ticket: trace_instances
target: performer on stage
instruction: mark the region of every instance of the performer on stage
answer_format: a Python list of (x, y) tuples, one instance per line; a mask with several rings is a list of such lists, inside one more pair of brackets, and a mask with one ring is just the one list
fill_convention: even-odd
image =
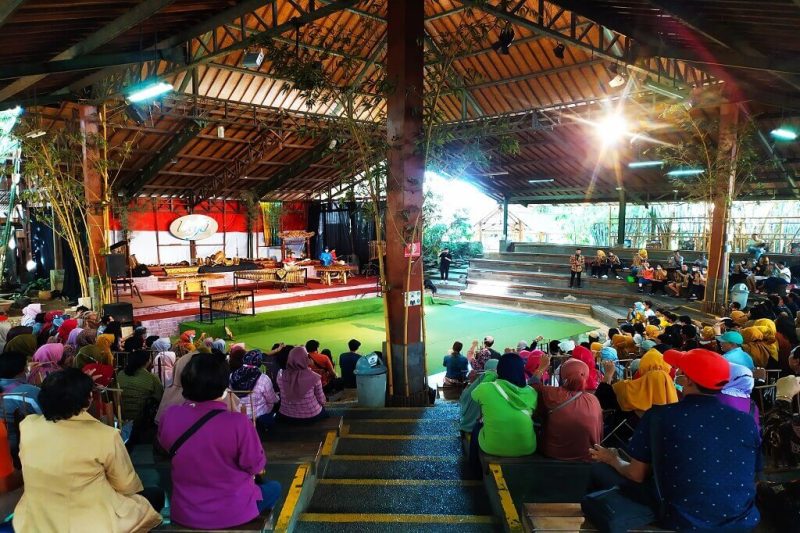
[(584, 268), (584, 259), (581, 253), (581, 249), (577, 248), (574, 255), (570, 256), (570, 274), (571, 274), (569, 286), (571, 289), (577, 280), (576, 288), (581, 288), (581, 274)]

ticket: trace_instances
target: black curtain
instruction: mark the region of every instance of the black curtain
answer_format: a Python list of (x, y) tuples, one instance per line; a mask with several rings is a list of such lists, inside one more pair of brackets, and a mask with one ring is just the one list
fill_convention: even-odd
[(317, 259), (325, 247), (336, 250), (337, 256), (343, 259), (347, 256), (354, 255), (357, 259), (359, 265), (366, 264), (369, 260), (369, 242), (376, 239), (373, 219), (363, 205), (355, 202), (312, 203), (309, 210), (309, 227), (315, 228), (316, 234), (312, 242), (312, 254)]
[(36, 211), (30, 210), (30, 216), (31, 242), (33, 260), (36, 264), (36, 268), (32, 275), (36, 278), (44, 278), (49, 279), (51, 270), (55, 269), (54, 244), (54, 235), (51, 228), (39, 220)]

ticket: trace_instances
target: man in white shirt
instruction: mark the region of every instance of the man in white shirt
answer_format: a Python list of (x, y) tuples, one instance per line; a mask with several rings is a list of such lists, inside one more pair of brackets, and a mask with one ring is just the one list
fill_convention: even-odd
[(787, 265), (783, 262), (779, 261), (774, 264), (773, 270), (770, 277), (762, 281), (762, 289), (769, 294), (777, 293), (785, 295), (786, 287), (791, 281), (791, 271)]

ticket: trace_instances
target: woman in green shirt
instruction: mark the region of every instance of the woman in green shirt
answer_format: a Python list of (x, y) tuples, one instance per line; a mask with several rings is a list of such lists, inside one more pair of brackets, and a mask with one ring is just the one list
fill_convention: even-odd
[(482, 422), (475, 425), (471, 444), (471, 462), (475, 465), (479, 465), (479, 450), (491, 455), (515, 457), (533, 454), (536, 449), (536, 440), (533, 427), (532, 415), (537, 403), (537, 392), (526, 385), (524, 371), (524, 362), (516, 353), (507, 353), (500, 358), (497, 368), (497, 376), (486, 376), (481, 384), (472, 391), (472, 398), (481, 406)]
[(130, 353), (124, 371), (119, 373), (117, 377), (118, 384), (122, 391), (121, 408), (123, 420), (139, 421), (145, 413), (148, 404), (157, 408), (163, 394), (163, 387), (159, 378), (147, 370), (152, 360), (150, 351), (138, 350)]

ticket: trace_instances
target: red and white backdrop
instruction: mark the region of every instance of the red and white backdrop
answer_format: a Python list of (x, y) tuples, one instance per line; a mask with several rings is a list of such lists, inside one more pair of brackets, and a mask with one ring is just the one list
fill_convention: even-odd
[[(196, 205), (191, 211), (185, 200), (162, 198), (156, 199), (142, 198), (132, 203), (127, 211), (127, 221), (125, 225), (129, 231), (130, 251), (141, 264), (169, 264), (190, 260), (190, 245), (188, 241), (177, 239), (169, 233), (169, 226), (175, 219), (191, 213), (206, 215), (214, 219), (218, 225), (217, 233), (208, 238), (196, 242), (196, 257), (207, 257), (223, 249), (227, 257), (268, 257), (280, 255), (280, 247), (271, 247), (265, 242), (262, 216), (259, 208), (252, 226), (254, 250), (248, 251), (248, 218), (246, 206), (242, 202), (227, 200), (209, 200)], [(307, 229), (307, 217), (308, 207), (306, 202), (290, 202), (283, 204), (280, 222), (282, 231)], [(118, 216), (111, 219), (112, 243), (122, 239), (123, 221)]]

